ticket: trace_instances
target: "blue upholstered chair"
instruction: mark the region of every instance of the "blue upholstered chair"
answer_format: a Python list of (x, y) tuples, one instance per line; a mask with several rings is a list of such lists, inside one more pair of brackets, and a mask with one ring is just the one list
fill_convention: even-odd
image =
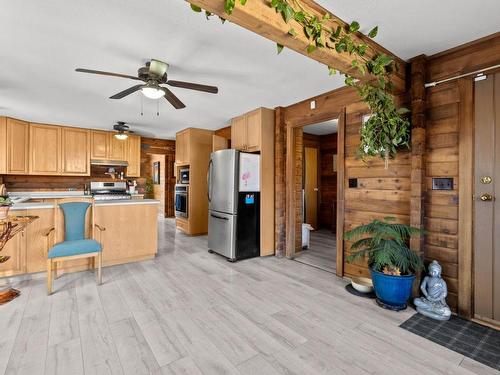
[[(55, 271), (57, 277), (57, 262), (65, 261), (83, 258), (92, 258), (94, 270), (97, 267), (97, 280), (98, 284), (102, 284), (102, 247), (101, 243), (95, 240), (95, 229), (98, 229), (100, 235), (106, 229), (94, 223), (94, 199), (82, 199), (77, 201), (65, 199), (56, 201), (54, 205), (54, 227), (50, 228), (43, 234), (46, 238), (47, 256), (47, 287), (49, 296), (52, 292), (53, 278), (53, 272)], [(88, 208), (91, 207), (90, 217), (91, 233), (91, 239), (85, 238), (86, 220)], [(64, 235), (60, 235), (60, 211), (63, 211)], [(63, 238), (63, 241), (54, 244), (55, 239)]]

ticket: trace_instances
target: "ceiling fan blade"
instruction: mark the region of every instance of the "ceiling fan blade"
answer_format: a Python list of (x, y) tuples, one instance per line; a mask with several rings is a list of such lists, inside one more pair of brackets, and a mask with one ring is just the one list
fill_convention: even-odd
[(168, 85), (176, 87), (188, 89), (200, 91), (214, 94), (218, 93), (218, 88), (214, 86), (211, 86), (193, 83), (181, 81), (168, 80), (167, 83)]
[(174, 108), (179, 109), (185, 108), (185, 104), (167, 88), (163, 87), (160, 88), (165, 92), (165, 99), (169, 101), (173, 106)]
[(159, 60), (151, 59), (149, 67), (149, 71), (159, 77), (163, 77), (166, 73), (168, 68), (168, 64)]
[(141, 89), (144, 85), (140, 84), (141, 85), (136, 85), (131, 87), (116, 94), (110, 97), (110, 99), (121, 99), (128, 95), (129, 95)]
[(94, 74), (109, 76), (124, 78), (125, 78), (142, 81), (143, 80), (137, 77), (118, 73), (107, 72), (103, 71), (93, 70), (81, 68), (78, 68), (74, 71), (78, 72)]

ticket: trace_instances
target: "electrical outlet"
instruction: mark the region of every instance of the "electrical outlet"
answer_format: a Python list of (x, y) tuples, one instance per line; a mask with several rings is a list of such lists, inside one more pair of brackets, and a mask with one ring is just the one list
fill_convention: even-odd
[(310, 107), (312, 110), (316, 109), (316, 101), (314, 100), (313, 99), (310, 103)]
[(453, 178), (433, 178), (432, 181), (432, 190), (453, 190)]

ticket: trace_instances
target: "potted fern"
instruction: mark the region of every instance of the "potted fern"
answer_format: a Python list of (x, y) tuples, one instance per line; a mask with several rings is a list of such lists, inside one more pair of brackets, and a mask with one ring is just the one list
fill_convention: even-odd
[(351, 241), (355, 241), (351, 246), (351, 252), (346, 261), (351, 262), (363, 258), (368, 260), (374, 288), (378, 301), (382, 306), (395, 310), (401, 310), (406, 308), (408, 299), (410, 298), (416, 273), (423, 269), (423, 262), (420, 256), (408, 247), (409, 239), (412, 235), (421, 235), (424, 231), (404, 224), (394, 223), (395, 217), (387, 217), (383, 220), (375, 220), (368, 224), (359, 226), (345, 233), (344, 238)]

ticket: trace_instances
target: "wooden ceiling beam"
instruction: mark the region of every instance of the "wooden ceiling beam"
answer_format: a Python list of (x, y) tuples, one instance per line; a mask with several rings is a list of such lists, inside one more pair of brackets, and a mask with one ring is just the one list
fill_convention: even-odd
[[(300, 31), (302, 27), (295, 20), (291, 20), (288, 24), (284, 22), (282, 16), (269, 6), (269, 0), (250, 0), (243, 6), (236, 0), (236, 5), (231, 15), (226, 14), (224, 10), (224, 0), (186, 0), (190, 3), (230, 21), (253, 32), (326, 65), (365, 81), (370, 81), (373, 77), (360, 75), (359, 71), (351, 66), (352, 57), (347, 53), (339, 53), (328, 48), (318, 48), (311, 53), (307, 53), (307, 48), (310, 42), (303, 32), (297, 32), (296, 37), (287, 33), (291, 27)], [(370, 46), (366, 52), (369, 57), (382, 53), (389, 55), (396, 61), (397, 73), (392, 77), (396, 93), (404, 92), (406, 88), (406, 63), (402, 60), (363, 34), (358, 32), (352, 36), (355, 43), (364, 43)], [(321, 18), (326, 13), (330, 13), (332, 19), (325, 21), (325, 26), (330, 29), (334, 29), (338, 26), (346, 27), (346, 23), (317, 4), (312, 0), (301, 0), (304, 7), (310, 14), (314, 14)]]

